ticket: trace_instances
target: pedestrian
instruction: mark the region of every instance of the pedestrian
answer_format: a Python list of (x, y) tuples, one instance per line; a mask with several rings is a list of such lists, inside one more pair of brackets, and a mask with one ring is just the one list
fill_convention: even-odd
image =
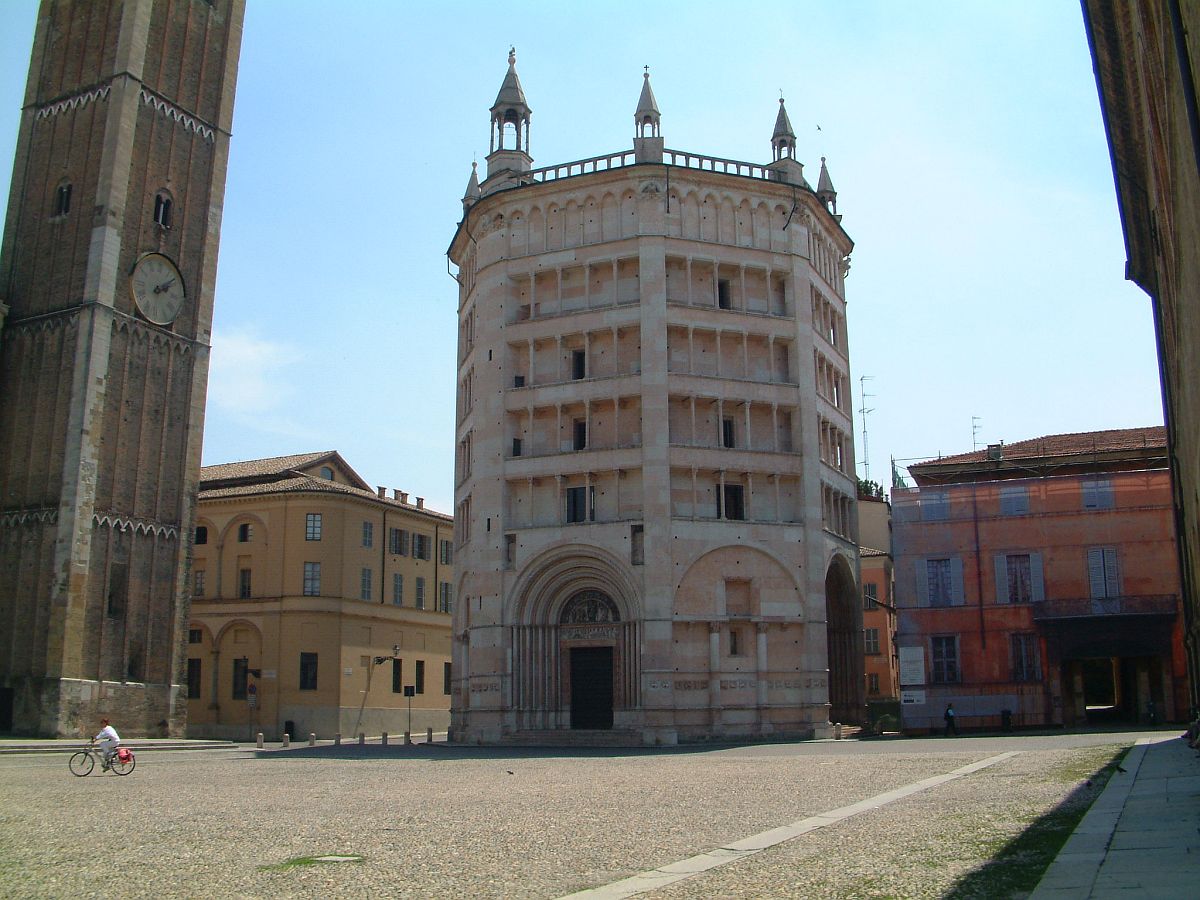
[(102, 764), (102, 771), (109, 768), (112, 757), (120, 743), (120, 738), (117, 732), (111, 725), (108, 718), (101, 718), (102, 730), (92, 739), (99, 744), (103, 755)]
[(956, 719), (956, 715), (952, 703), (948, 703), (944, 713), (944, 737), (953, 734), (957, 736)]

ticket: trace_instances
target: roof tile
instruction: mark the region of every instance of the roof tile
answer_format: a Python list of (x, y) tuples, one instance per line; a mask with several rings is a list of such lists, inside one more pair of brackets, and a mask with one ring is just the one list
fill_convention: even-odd
[[(1166, 447), (1166, 432), (1163, 426), (1145, 427), (1050, 435), (1002, 445), (1003, 460), (1032, 459), (1060, 456), (1069, 456), (1117, 452), (1125, 450), (1157, 449)], [(937, 458), (914, 464), (909, 469), (931, 466), (964, 464), (989, 461), (987, 448), (971, 452)]]

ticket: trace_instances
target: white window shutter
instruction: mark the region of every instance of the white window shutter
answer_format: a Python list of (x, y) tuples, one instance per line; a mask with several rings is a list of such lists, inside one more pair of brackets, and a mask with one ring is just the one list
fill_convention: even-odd
[(1026, 485), (1001, 487), (1000, 491), (1001, 511), (1002, 515), (1020, 515), (1028, 513), (1028, 495)]
[(1041, 602), (1045, 600), (1045, 593), (1042, 556), (1041, 552), (1030, 552), (1030, 561), (1032, 602)]
[(1117, 597), (1121, 595), (1118, 567), (1117, 552), (1115, 548), (1104, 548), (1105, 588), (1107, 597)]
[(1009, 587), (1007, 567), (1007, 556), (1003, 554), (994, 554), (994, 570), (996, 592), (995, 601), (998, 604), (1010, 603)]
[(1084, 480), (1083, 485), (1083, 503), (1085, 509), (1110, 509), (1114, 507), (1114, 498), (1112, 481), (1108, 479), (1097, 479), (1093, 480)]
[(1103, 548), (1092, 548), (1087, 551), (1087, 560), (1090, 589), (1090, 596), (1094, 599), (1105, 597), (1104, 552)]
[(927, 560), (923, 559), (918, 559), (915, 563), (917, 588), (917, 593), (915, 605), (919, 607), (930, 607), (928, 579)]
[(965, 605), (963, 570), (963, 562), (960, 556), (951, 558), (951, 592), (950, 605)]

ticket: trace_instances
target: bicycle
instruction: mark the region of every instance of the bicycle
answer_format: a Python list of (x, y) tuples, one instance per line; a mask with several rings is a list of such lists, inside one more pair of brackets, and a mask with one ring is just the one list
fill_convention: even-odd
[[(98, 758), (104, 768), (102, 751), (90, 742), (88, 746), (76, 752), (70, 757), (68, 765), (72, 774), (78, 777), (88, 776), (93, 770)], [(129, 774), (134, 770), (136, 763), (135, 757), (132, 750), (121, 746), (114, 753), (108, 766), (115, 774), (123, 776)]]

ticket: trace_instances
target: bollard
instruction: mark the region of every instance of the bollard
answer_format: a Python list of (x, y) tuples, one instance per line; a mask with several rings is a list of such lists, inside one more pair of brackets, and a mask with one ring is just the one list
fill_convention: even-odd
[(388, 746), (388, 734), (386, 731), (381, 733), (381, 746)]
[(334, 742), (335, 746), (340, 746), (342, 739), (341, 733), (336, 733), (334, 738)]
[(309, 737), (308, 746), (312, 747), (316, 747), (316, 737), (315, 733), (310, 733)]
[(365, 745), (365, 733), (361, 732), (358, 735), (358, 745)]
[(286, 748), (290, 746), (290, 735), (285, 732), (282, 737), (282, 747)]
[(842, 723), (835, 723), (834, 729), (835, 735), (834, 735), (836, 740), (841, 740), (843, 735), (843, 727)]
[(411, 736), (411, 732), (405, 730), (404, 735), (404, 741), (405, 745), (409, 745), (412, 743)]
[(427, 743), (433, 743), (433, 730), (430, 726), (427, 730)]
[(264, 745), (264, 736), (261, 732), (257, 734), (257, 749), (263, 749)]

